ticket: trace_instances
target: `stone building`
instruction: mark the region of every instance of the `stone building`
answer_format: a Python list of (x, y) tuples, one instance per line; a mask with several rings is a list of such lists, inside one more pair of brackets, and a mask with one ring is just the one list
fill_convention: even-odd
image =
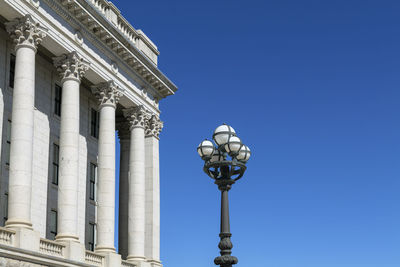
[[(110, 1), (102, 0), (0, 0), (0, 133), (1, 158), (0, 178), (0, 266), (161, 266), (160, 257), (159, 136), (163, 124), (160, 120), (159, 100), (175, 93), (177, 87), (157, 68), (158, 50), (154, 43), (140, 30), (133, 28)], [(120, 195), (115, 195), (116, 178), (115, 143), (117, 130), (120, 142)], [(115, 249), (115, 197), (119, 198), (119, 250)]]

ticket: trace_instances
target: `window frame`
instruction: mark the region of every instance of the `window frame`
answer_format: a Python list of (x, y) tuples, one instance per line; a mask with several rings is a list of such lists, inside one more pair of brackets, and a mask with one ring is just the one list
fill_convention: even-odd
[(58, 213), (56, 209), (51, 209), (50, 212), (50, 216), (52, 216), (53, 213), (55, 216), (54, 218), (55, 222), (55, 226), (54, 224), (55, 231), (53, 231), (51, 223), (51, 218), (49, 220), (49, 229), (50, 235), (54, 235), (54, 239), (57, 235), (58, 231)]
[(88, 250), (93, 251), (94, 251), (96, 243), (96, 223), (92, 222), (89, 222), (89, 230), (88, 245)]
[(89, 200), (96, 201), (97, 197), (97, 192), (96, 188), (97, 180), (97, 167), (98, 167), (96, 163), (90, 162), (89, 167)]
[(15, 73), (16, 59), (16, 55), (13, 53), (9, 53), (8, 68), (9, 68), (8, 73), (8, 87), (12, 89), (14, 88), (15, 84)]
[(55, 82), (54, 85), (54, 98), (53, 96), (54, 103), (53, 110), (53, 114), (58, 117), (61, 117), (61, 113), (62, 95), (62, 87), (59, 83)]
[(5, 165), (8, 166), (10, 165), (10, 161), (11, 143), (11, 131), (12, 123), (11, 119), (7, 119), (7, 124), (6, 145), (6, 150)]
[[(59, 146), (57, 143), (53, 143), (53, 150), (52, 171), (53, 169), (52, 176), (52, 184), (57, 185), (58, 185), (59, 177)], [(55, 167), (57, 174), (55, 178)], [(56, 147), (57, 149), (57, 154), (56, 151)]]
[(90, 135), (94, 138), (98, 139), (99, 137), (99, 111), (93, 108), (91, 108), (90, 115)]

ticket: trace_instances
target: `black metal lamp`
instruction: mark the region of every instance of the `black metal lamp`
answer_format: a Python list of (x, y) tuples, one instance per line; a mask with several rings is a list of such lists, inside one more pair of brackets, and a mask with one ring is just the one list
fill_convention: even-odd
[(215, 257), (214, 263), (223, 267), (230, 267), (238, 263), (238, 259), (231, 255), (232, 243), (230, 239), (231, 235), (230, 230), (228, 192), (236, 181), (242, 177), (246, 169), (246, 163), (249, 159), (251, 154), (250, 149), (246, 146), (242, 144), (241, 140), (237, 137), (234, 129), (230, 126), (223, 124), (214, 131), (213, 139), (217, 146), (216, 149), (210, 140), (205, 140), (198, 146), (197, 150), (199, 154), (205, 162), (203, 169), (206, 174), (214, 180), (221, 192), (221, 227), (219, 247), (221, 256)]

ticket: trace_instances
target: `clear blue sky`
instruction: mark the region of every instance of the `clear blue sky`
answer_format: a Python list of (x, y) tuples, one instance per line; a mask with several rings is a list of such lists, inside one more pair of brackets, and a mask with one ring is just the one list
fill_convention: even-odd
[(264, 1), (189, 1), (185, 0), (155, 1), (133, 1), (113, 0), (136, 29), (141, 29), (156, 43), (160, 50), (159, 67), (180, 88), (176, 94), (162, 101), (160, 106), (165, 127), (161, 135), (161, 253), (164, 267), (211, 267), (218, 250), (220, 196), (216, 186), (202, 171), (202, 162), (196, 152), (197, 145), (205, 138), (210, 138), (214, 129), (223, 122), (230, 123), (253, 152), (245, 177), (235, 185), (230, 193), (233, 254), (239, 258), (238, 267), (400, 267), (400, 8), (400, 1), (339, 0), (335, 1), (286, 0)]

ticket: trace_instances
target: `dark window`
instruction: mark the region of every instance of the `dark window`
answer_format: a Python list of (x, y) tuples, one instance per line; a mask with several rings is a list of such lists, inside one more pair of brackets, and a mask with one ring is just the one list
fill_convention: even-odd
[(56, 84), (55, 86), (54, 109), (54, 114), (60, 116), (61, 116), (61, 105), (62, 91), (62, 87)]
[(59, 147), (57, 144), (53, 144), (53, 167), (52, 182), (53, 184), (58, 185), (59, 169)]
[(15, 67), (16, 59), (15, 55), (11, 54), (10, 55), (10, 64), (9, 81), (9, 86), (10, 88), (14, 88), (15, 72)]
[(50, 218), (49, 222), (50, 230), (50, 238), (54, 240), (57, 234), (57, 211), (55, 210), (51, 210), (50, 213)]
[(89, 173), (90, 177), (89, 176), (90, 183), (90, 187), (89, 185), (90, 190), (89, 195), (90, 200), (95, 200), (96, 195), (95, 191), (96, 185), (96, 176), (97, 166), (95, 164), (91, 163), (90, 164), (90, 169)]
[(2, 225), (5, 225), (5, 223), (8, 219), (8, 193), (5, 193), (5, 197), (4, 206), (3, 211), (4, 209), (4, 218), (3, 216), (4, 224)]
[(93, 223), (89, 223), (89, 233), (88, 244), (88, 248), (90, 251), (94, 251), (95, 241), (95, 231), (96, 225)]
[(91, 136), (98, 138), (99, 134), (99, 112), (94, 109), (91, 109)]
[(11, 138), (11, 120), (8, 120), (7, 123), (7, 131), (6, 148), (6, 165), (9, 165), (10, 163), (10, 154)]

